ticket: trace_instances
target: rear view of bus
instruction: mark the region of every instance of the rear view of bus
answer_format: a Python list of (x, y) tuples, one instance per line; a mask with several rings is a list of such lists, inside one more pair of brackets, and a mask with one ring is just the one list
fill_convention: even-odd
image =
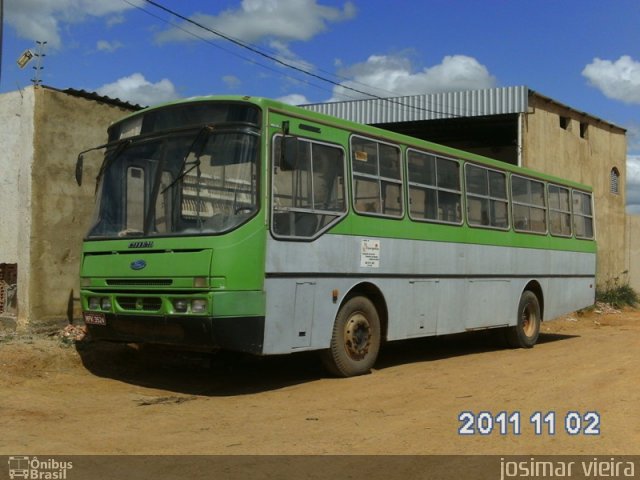
[(85, 238), (81, 271), (81, 299), (85, 322), (94, 338), (126, 342), (150, 342), (199, 348), (224, 348), (261, 354), (264, 328), (264, 306), (263, 279), (265, 222), (260, 195), (261, 111), (256, 105), (234, 101), (213, 102), (187, 102), (142, 111), (111, 126), (104, 159), (97, 181), (97, 197), (94, 222)]

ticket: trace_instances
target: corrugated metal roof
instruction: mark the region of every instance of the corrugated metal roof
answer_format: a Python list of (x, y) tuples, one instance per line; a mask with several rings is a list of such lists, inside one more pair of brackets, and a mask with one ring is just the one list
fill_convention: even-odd
[(522, 113), (527, 111), (529, 89), (525, 86), (515, 86), (476, 90), (458, 91), (387, 98), (380, 98), (302, 105), (305, 109), (365, 124), (375, 124), (466, 117)]
[(134, 111), (140, 110), (146, 107), (138, 104), (133, 104), (127, 101), (101, 95), (95, 92), (90, 92), (85, 90), (81, 90), (70, 88), (63, 90), (56, 89), (52, 87), (46, 86), (48, 88), (60, 91), (74, 96), (109, 104)]

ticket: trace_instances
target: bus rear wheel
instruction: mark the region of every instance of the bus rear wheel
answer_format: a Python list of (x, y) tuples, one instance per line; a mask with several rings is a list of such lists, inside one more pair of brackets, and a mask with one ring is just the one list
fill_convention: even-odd
[(322, 359), (324, 364), (328, 371), (334, 375), (341, 377), (349, 377), (369, 373), (375, 362), (380, 348), (381, 338), (380, 322), (378, 313), (374, 305), (367, 297), (357, 296), (351, 298), (342, 305), (336, 317), (329, 350), (323, 352)]
[(537, 296), (532, 292), (527, 290), (523, 292), (519, 304), (517, 321), (516, 325), (507, 329), (506, 336), (508, 345), (513, 348), (531, 348), (536, 344), (539, 335), (541, 322), (541, 316), (539, 302)]

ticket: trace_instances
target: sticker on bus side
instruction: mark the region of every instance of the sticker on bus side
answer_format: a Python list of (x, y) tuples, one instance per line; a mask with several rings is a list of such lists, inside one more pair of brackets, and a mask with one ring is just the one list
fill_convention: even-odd
[(366, 162), (368, 161), (368, 156), (367, 152), (363, 151), (354, 151), (354, 156), (355, 160)]
[(360, 267), (379, 268), (380, 260), (380, 249), (381, 245), (379, 240), (363, 239), (361, 242), (361, 250)]

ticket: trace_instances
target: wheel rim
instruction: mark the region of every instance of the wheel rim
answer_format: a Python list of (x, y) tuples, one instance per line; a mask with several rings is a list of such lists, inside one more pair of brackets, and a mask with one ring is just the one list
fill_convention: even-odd
[(349, 356), (355, 360), (360, 360), (364, 358), (369, 351), (372, 336), (370, 324), (366, 316), (359, 312), (356, 312), (350, 316), (345, 325), (344, 337), (345, 341), (345, 348)]
[(522, 315), (522, 329), (524, 333), (527, 337), (532, 337), (535, 335), (537, 322), (537, 313), (535, 309), (531, 303), (528, 303), (523, 310)]

